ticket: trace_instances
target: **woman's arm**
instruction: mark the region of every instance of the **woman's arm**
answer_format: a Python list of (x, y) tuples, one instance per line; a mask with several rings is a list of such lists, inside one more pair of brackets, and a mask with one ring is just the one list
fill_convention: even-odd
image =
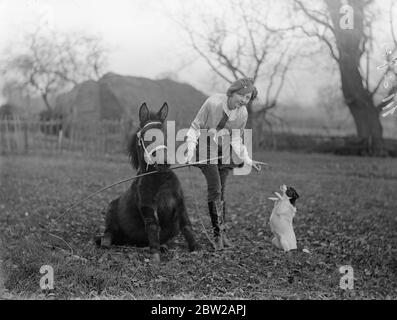
[(189, 143), (194, 143), (194, 147), (197, 143), (197, 141), (200, 135), (200, 129), (203, 128), (203, 127), (206, 122), (208, 118), (209, 106), (210, 102), (210, 98), (208, 98), (204, 103), (197, 114), (190, 127), (186, 135), (187, 137), (186, 141)]
[(200, 130), (205, 124), (207, 122), (209, 110), (210, 98), (208, 98), (204, 103), (197, 114), (190, 127), (186, 135), (186, 140), (188, 148), (188, 150), (186, 158), (186, 162), (190, 162), (193, 158), (194, 156), (198, 138), (199, 138), (200, 134)]
[(239, 134), (233, 134), (233, 132), (232, 131), (231, 145), (234, 151), (237, 155), (244, 163), (253, 167), (258, 171), (262, 170), (261, 169), (261, 164), (264, 165), (262, 164), (264, 163), (259, 163), (251, 159), (250, 155), (248, 153), (247, 147), (243, 144), (241, 136), (246, 125), (247, 119), (248, 118), (246, 118), (243, 124), (240, 128), (240, 130)]
[(247, 147), (243, 144), (242, 138), (242, 134), (247, 122), (247, 118), (245, 118), (242, 124), (239, 128), (235, 128), (240, 130), (239, 134), (236, 134), (232, 132), (231, 143), (232, 148), (239, 158), (245, 162), (243, 163), (249, 164), (247, 165), (252, 165), (253, 162), (251, 158), (248, 153)]

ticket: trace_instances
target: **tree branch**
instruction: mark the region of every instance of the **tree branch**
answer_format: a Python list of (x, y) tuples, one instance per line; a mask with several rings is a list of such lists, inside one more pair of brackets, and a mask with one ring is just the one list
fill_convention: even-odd
[(319, 39), (321, 41), (326, 44), (330, 51), (330, 53), (333, 59), (338, 63), (340, 63), (339, 57), (334, 48), (330, 40), (326, 38), (324, 34), (320, 34), (319, 31), (315, 32), (310, 32), (305, 29), (302, 26), (301, 28), (302, 32), (308, 36), (309, 37), (315, 37)]
[(191, 41), (191, 44), (193, 48), (206, 62), (215, 73), (223, 79), (229, 83), (232, 83), (232, 80), (231, 80), (221, 72), (218, 69), (212, 62), (210, 58), (199, 48), (194, 39), (194, 37), (191, 31), (189, 30), (185, 30), (187, 31)]
[(325, 14), (319, 11), (313, 11), (315, 10), (310, 11), (306, 8), (300, 0), (294, 0), (294, 1), (300, 8), (304, 13), (304, 14), (312, 20), (324, 26), (334, 33), (335, 35), (335, 30), (333, 26), (328, 22), (321, 19), (315, 16), (315, 14), (325, 16)]

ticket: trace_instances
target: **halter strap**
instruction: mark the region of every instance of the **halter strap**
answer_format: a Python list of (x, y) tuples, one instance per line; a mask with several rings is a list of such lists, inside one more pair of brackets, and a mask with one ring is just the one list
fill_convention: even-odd
[(151, 125), (158, 124), (162, 125), (162, 122), (158, 121), (153, 121), (146, 123), (137, 133), (137, 135), (138, 139), (141, 139), (142, 132), (147, 126)]
[(152, 121), (147, 123), (143, 126), (144, 127), (139, 130), (141, 131), (145, 129), (145, 127), (147, 127), (148, 125), (157, 124), (161, 124), (162, 126), (162, 122), (158, 121)]
[(145, 156), (146, 156), (147, 164), (147, 168), (149, 165), (154, 163), (153, 156), (152, 158), (153, 153), (157, 151), (158, 150), (163, 149), (167, 150), (167, 147), (165, 145), (161, 145), (156, 147), (152, 150), (149, 153), (147, 150), (143, 141), (142, 135), (142, 131), (148, 126), (151, 125), (158, 124), (162, 125), (163, 123), (159, 121), (152, 121), (147, 123), (137, 132), (138, 144), (139, 145), (143, 148)]

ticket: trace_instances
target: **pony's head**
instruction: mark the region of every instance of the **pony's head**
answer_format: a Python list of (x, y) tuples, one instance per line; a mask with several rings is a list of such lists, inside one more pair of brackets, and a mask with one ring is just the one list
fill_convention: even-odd
[(166, 135), (164, 123), (168, 113), (168, 106), (165, 102), (158, 112), (150, 112), (145, 102), (140, 106), (139, 117), (140, 125), (137, 131), (133, 134), (128, 143), (128, 153), (130, 157), (131, 163), (134, 168), (141, 171), (146, 171), (151, 166), (158, 170), (162, 170), (169, 167), (166, 161), (167, 148), (165, 144), (166, 142)]

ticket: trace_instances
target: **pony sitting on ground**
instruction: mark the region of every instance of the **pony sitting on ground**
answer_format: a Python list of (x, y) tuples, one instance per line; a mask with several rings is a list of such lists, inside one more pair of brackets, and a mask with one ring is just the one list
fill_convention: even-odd
[(166, 162), (166, 151), (167, 147), (163, 144), (152, 147), (155, 143), (148, 144), (150, 139), (145, 139), (145, 134), (151, 136), (157, 129), (165, 137), (165, 127), (164, 122), (168, 113), (168, 106), (166, 102), (156, 114), (149, 111), (145, 102), (140, 108), (139, 113), (140, 127), (132, 136), (128, 145), (128, 150), (132, 165), (137, 171), (137, 175), (154, 171), (158, 172), (135, 179), (128, 190), (118, 198), (110, 202), (106, 212), (105, 231), (103, 236), (97, 239), (97, 244), (106, 247), (113, 245), (122, 245), (149, 246), (153, 262), (160, 262), (160, 251), (167, 250), (166, 242), (176, 236), (181, 231), (186, 239), (190, 251), (198, 250), (198, 246), (193, 235), (191, 223), (187, 214), (184, 197), (179, 179)]

